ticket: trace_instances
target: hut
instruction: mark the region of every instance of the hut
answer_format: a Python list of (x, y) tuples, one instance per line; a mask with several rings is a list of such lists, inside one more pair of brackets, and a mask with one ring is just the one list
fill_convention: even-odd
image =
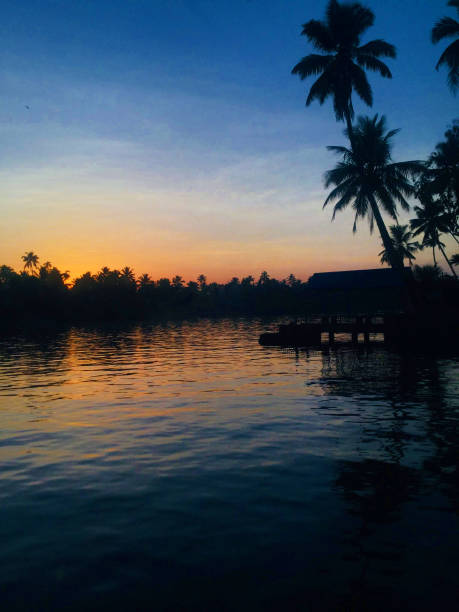
[(389, 268), (385, 269), (375, 269), (314, 273), (308, 281), (308, 290), (305, 308), (307, 314), (334, 315), (347, 315), (351, 316), (385, 314), (401, 314), (409, 310), (409, 299), (407, 293), (407, 287), (412, 283), (412, 274), (410, 269), (406, 268), (402, 271)]
[(344, 332), (350, 334), (353, 342), (357, 342), (360, 333), (364, 334), (365, 341), (369, 341), (370, 333), (383, 333), (386, 340), (399, 338), (412, 308), (412, 300), (409, 287), (412, 283), (412, 275), (409, 267), (403, 270), (377, 269), (316, 273), (309, 279), (305, 302), (305, 316), (303, 322), (293, 321), (289, 324), (280, 326), (278, 333), (267, 333), (260, 336), (260, 344), (273, 344), (296, 345), (320, 343), (322, 332), (327, 332), (332, 343), (335, 333)]

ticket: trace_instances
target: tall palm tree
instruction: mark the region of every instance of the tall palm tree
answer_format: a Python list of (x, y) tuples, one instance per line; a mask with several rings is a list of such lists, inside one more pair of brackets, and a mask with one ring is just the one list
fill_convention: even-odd
[[(408, 259), (409, 265), (412, 266), (412, 263), (416, 258), (414, 254), (419, 248), (419, 244), (416, 242), (410, 242), (412, 235), (411, 231), (408, 229), (408, 225), (394, 225), (389, 228), (390, 230), (391, 238), (394, 249), (401, 258), (403, 263), (403, 259)], [(378, 254), (381, 258), (381, 263), (385, 263), (390, 264), (389, 253), (384, 249)]]
[[(374, 118), (359, 117), (354, 128), (354, 134), (350, 148), (339, 146), (329, 146), (328, 149), (341, 155), (343, 160), (325, 174), (325, 187), (335, 186), (325, 200), (324, 207), (332, 201), (336, 201), (332, 217), (352, 203), (352, 207), (355, 212), (353, 231), (356, 231), (358, 218), (368, 216), (371, 232), (375, 221), (378, 228), (391, 266), (395, 268), (403, 268), (403, 262), (394, 247), (381, 214), (380, 207), (395, 220), (397, 220), (397, 202), (405, 210), (410, 209), (406, 197), (414, 195), (415, 189), (409, 178), (420, 172), (424, 167), (419, 161), (392, 162), (391, 153), (392, 146), (391, 139), (399, 130), (386, 131), (386, 119), (375, 114)], [(345, 134), (349, 137), (349, 131), (345, 129)]]
[[(443, 17), (437, 21), (432, 30), (431, 37), (433, 43), (436, 44), (441, 40), (447, 38), (456, 38), (453, 42), (448, 45), (441, 55), (435, 69), (438, 70), (441, 65), (445, 64), (449, 67), (448, 78), (448, 84), (452, 92), (455, 94), (459, 86), (459, 21), (449, 17)], [(456, 8), (459, 16), (459, 0), (449, 0), (448, 5)]]
[(444, 249), (445, 244), (440, 241), (441, 234), (448, 232), (448, 220), (443, 208), (438, 200), (434, 200), (421, 195), (421, 206), (415, 206), (416, 218), (410, 220), (410, 224), (413, 236), (423, 235), (421, 248), (430, 247), (432, 250), (434, 264), (437, 265), (435, 251), (435, 247), (440, 250), (453, 274), (457, 278), (456, 273), (448, 258)]
[(24, 271), (29, 270), (33, 273), (37, 270), (38, 267), (39, 257), (32, 251), (28, 252), (27, 252), (22, 256), (22, 260), (24, 263)]
[(315, 48), (325, 54), (310, 54), (301, 59), (292, 70), (292, 74), (298, 74), (302, 80), (313, 75), (320, 75), (311, 87), (306, 102), (307, 107), (317, 98), (322, 106), (327, 97), (332, 96), (336, 120), (346, 122), (349, 135), (351, 139), (353, 134), (352, 121), (354, 114), (351, 92), (355, 91), (366, 104), (371, 107), (373, 102), (372, 90), (365, 73), (364, 69), (375, 71), (385, 78), (392, 78), (391, 73), (387, 65), (378, 58), (383, 57), (395, 58), (396, 52), (395, 47), (381, 39), (377, 39), (360, 46), (361, 35), (374, 23), (374, 14), (370, 9), (358, 3), (340, 3), (336, 0), (329, 0), (324, 21), (311, 20), (304, 24), (302, 34), (306, 36)]

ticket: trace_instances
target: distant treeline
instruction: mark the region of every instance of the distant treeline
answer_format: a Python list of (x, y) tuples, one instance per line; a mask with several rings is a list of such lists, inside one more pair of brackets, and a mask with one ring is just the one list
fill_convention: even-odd
[(3, 319), (44, 318), (62, 320), (72, 319), (81, 320), (106, 320), (163, 316), (230, 314), (262, 314), (300, 311), (308, 285), (290, 275), (287, 279), (280, 281), (272, 278), (264, 271), (256, 281), (251, 275), (242, 279), (234, 278), (226, 284), (208, 283), (205, 275), (200, 275), (196, 281), (185, 282), (181, 276), (153, 280), (146, 274), (136, 278), (133, 270), (128, 267), (121, 270), (116, 270), (105, 267), (97, 274), (85, 273), (72, 283), (68, 282), (68, 273), (63, 273), (48, 263), (39, 267), (37, 263), (28, 265), (24, 271), (18, 273), (8, 266), (0, 266), (0, 314)]
[[(296, 278), (293, 274), (281, 281), (271, 277), (264, 271), (256, 281), (251, 275), (241, 279), (235, 277), (226, 283), (208, 283), (205, 275), (200, 275), (196, 281), (185, 282), (181, 276), (160, 279), (155, 281), (145, 274), (137, 278), (131, 268), (126, 267), (120, 271), (104, 267), (98, 274), (85, 273), (70, 284), (68, 272), (62, 272), (48, 262), (38, 267), (38, 257), (29, 252), (24, 271), (18, 273), (8, 266), (0, 266), (0, 314), (2, 321), (30, 319), (46, 319), (68, 321), (135, 319), (176, 316), (247, 314), (259, 315), (270, 314), (305, 314), (314, 293), (306, 283)], [(431, 266), (415, 267), (415, 276), (420, 287), (433, 296), (454, 304), (459, 304), (458, 283), (450, 277), (442, 275), (438, 268)]]

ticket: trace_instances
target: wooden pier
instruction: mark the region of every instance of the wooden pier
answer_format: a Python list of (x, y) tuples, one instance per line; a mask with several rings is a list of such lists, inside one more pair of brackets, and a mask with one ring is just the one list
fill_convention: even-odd
[(330, 345), (334, 343), (336, 334), (348, 334), (351, 343), (358, 343), (360, 335), (366, 344), (370, 342), (370, 334), (384, 334), (384, 341), (392, 341), (400, 337), (406, 327), (406, 318), (403, 314), (395, 315), (385, 315), (381, 314), (373, 315), (366, 314), (353, 316), (345, 315), (320, 315), (310, 316), (300, 323), (296, 321), (286, 325), (280, 325), (277, 333), (267, 333), (261, 334), (259, 341), (261, 345), (275, 345), (294, 346), (317, 345), (321, 344), (323, 332), (327, 334)]

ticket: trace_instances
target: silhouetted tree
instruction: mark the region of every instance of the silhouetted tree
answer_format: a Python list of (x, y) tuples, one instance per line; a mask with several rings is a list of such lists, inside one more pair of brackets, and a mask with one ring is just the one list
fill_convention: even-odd
[(439, 248), (452, 272), (455, 277), (457, 276), (448, 258), (444, 249), (444, 244), (440, 238), (441, 234), (448, 232), (448, 217), (439, 200), (435, 200), (423, 194), (421, 196), (421, 206), (415, 206), (416, 218), (410, 220), (411, 227), (413, 236), (423, 235), (422, 239), (421, 248), (430, 247), (432, 249), (434, 264), (437, 265), (435, 254), (435, 248)]
[(262, 285), (266, 285), (269, 282), (270, 278), (269, 274), (265, 271), (262, 271), (259, 278), (258, 282), (258, 286)]
[(254, 277), (250, 275), (248, 276), (243, 278), (241, 282), (241, 285), (246, 286), (253, 286), (254, 282)]
[(445, 132), (445, 140), (437, 144), (434, 151), (428, 161), (428, 167), (423, 174), (419, 187), (419, 192), (430, 197), (435, 197), (439, 199), (445, 213), (445, 222), (448, 226), (448, 233), (458, 242), (459, 229), (458, 225), (459, 207), (459, 121), (454, 121), (452, 127)]
[[(356, 231), (358, 218), (368, 216), (371, 232), (375, 220), (380, 233), (391, 266), (397, 268), (404, 267), (399, 254), (394, 250), (392, 242), (380, 212), (380, 205), (393, 219), (397, 219), (397, 202), (405, 210), (410, 210), (406, 197), (414, 195), (415, 190), (409, 178), (423, 170), (423, 165), (418, 161), (391, 162), (392, 138), (399, 130), (386, 131), (386, 121), (384, 116), (372, 118), (360, 116), (354, 129), (354, 137), (350, 148), (339, 146), (329, 146), (328, 149), (341, 155), (342, 159), (335, 168), (325, 173), (325, 187), (335, 186), (325, 200), (324, 206), (335, 200), (332, 221), (338, 211), (345, 209), (351, 202), (355, 213), (353, 231)], [(349, 137), (349, 131), (344, 131)]]
[(9, 266), (5, 265), (1, 265), (0, 268), (0, 283), (5, 283), (7, 282), (13, 278), (13, 276), (17, 276), (16, 271), (15, 273), (14, 269)]
[[(459, 85), (459, 22), (450, 17), (442, 17), (435, 25), (432, 30), (431, 37), (433, 43), (435, 44), (444, 39), (449, 38), (455, 38), (455, 40), (448, 45), (441, 55), (436, 66), (437, 71), (443, 63), (449, 68), (448, 77), (448, 84), (454, 95)], [(459, 16), (459, 0), (449, 0), (448, 5), (456, 8)]]
[(24, 271), (29, 270), (33, 273), (37, 270), (38, 266), (39, 258), (34, 252), (30, 251), (31, 252), (27, 252), (22, 256), (22, 260), (24, 263)]
[(204, 274), (200, 274), (197, 278), (197, 280), (199, 287), (200, 291), (202, 291), (205, 289), (207, 280), (206, 276)]
[(184, 280), (183, 279), (180, 275), (177, 275), (173, 277), (172, 282), (172, 286), (177, 289), (178, 289), (182, 288), (184, 284)]
[(421, 266), (415, 265), (413, 268), (413, 273), (416, 280), (421, 284), (428, 287), (432, 287), (440, 280), (441, 276), (441, 272), (440, 268), (436, 265), (425, 265)]
[(298, 284), (302, 282), (300, 281), (296, 278), (294, 274), (290, 274), (286, 280), (286, 284), (291, 287), (294, 287), (298, 285)]
[(297, 63), (292, 70), (292, 74), (298, 74), (302, 80), (314, 75), (320, 75), (311, 87), (306, 102), (307, 107), (315, 98), (322, 104), (330, 95), (333, 99), (334, 110), (337, 121), (346, 121), (349, 135), (352, 141), (353, 130), (352, 121), (354, 114), (351, 92), (355, 91), (366, 104), (371, 107), (373, 102), (372, 90), (365, 73), (364, 69), (375, 71), (385, 78), (392, 78), (390, 70), (379, 58), (384, 57), (394, 58), (396, 54), (395, 47), (379, 38), (360, 46), (360, 37), (374, 22), (374, 14), (370, 9), (358, 3), (340, 3), (336, 0), (329, 0), (326, 11), (325, 21), (311, 20), (304, 24), (302, 33), (316, 49), (325, 54), (310, 54)]
[[(402, 260), (402, 264), (404, 259), (408, 259), (409, 265), (412, 266), (412, 261), (417, 258), (413, 255), (419, 248), (419, 244), (416, 242), (410, 242), (412, 234), (408, 229), (408, 225), (394, 225), (389, 227), (393, 246), (393, 247)], [(385, 249), (379, 253), (381, 259), (381, 263), (386, 263), (390, 265), (389, 255)]]
[(139, 287), (142, 288), (146, 287), (152, 283), (152, 279), (150, 278), (149, 274), (145, 273), (146, 274), (143, 274), (139, 277), (138, 282)]
[(121, 278), (133, 283), (135, 283), (135, 275), (133, 270), (128, 265), (121, 270), (120, 277)]

